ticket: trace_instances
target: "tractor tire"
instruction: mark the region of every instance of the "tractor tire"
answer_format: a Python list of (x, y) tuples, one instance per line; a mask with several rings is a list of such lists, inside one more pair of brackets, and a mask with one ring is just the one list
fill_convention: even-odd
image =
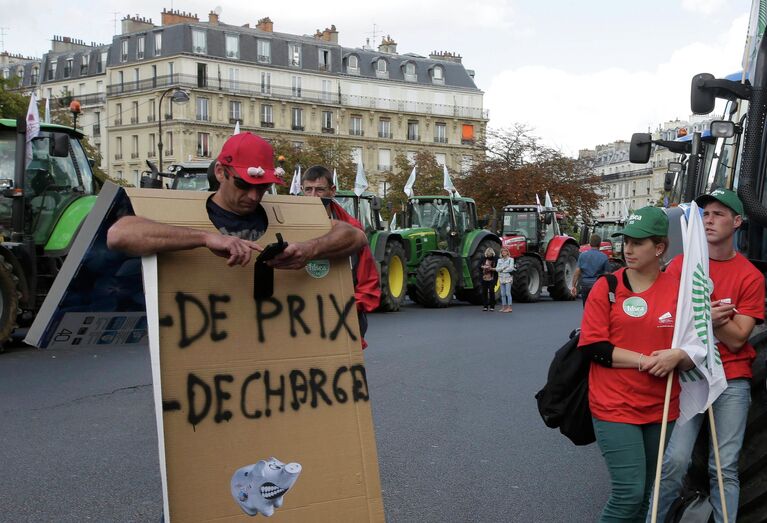
[(407, 296), (413, 303), (421, 305), (423, 304), (419, 301), (415, 285), (409, 285), (407, 288)]
[(403, 247), (398, 241), (388, 241), (385, 249), (384, 258), (381, 263), (380, 283), (381, 295), (379, 310), (386, 312), (394, 312), (399, 310), (405, 296), (407, 283), (407, 269), (405, 252)]
[(19, 279), (13, 272), (13, 267), (0, 255), (0, 347), (9, 339), (17, 324), (18, 315), (20, 314), (19, 302), (21, 295), (18, 287)]
[(539, 300), (542, 288), (543, 276), (543, 270), (539, 260), (530, 256), (523, 256), (516, 259), (515, 266), (514, 277), (512, 285), (512, 295), (514, 301), (523, 302), (535, 302)]
[(751, 393), (751, 404), (747, 420), (744, 441), (741, 451), (739, 461), (740, 494), (738, 516), (738, 522), (747, 523), (764, 521), (767, 510), (767, 390), (765, 386), (767, 379), (767, 369), (764, 362), (767, 357), (767, 331), (762, 331), (750, 340), (756, 351), (757, 355), (752, 367), (753, 373)]
[(549, 293), (554, 300), (561, 301), (567, 301), (575, 299), (571, 291), (571, 286), (573, 275), (577, 266), (578, 250), (574, 245), (566, 244), (562, 248), (556, 261), (553, 265), (552, 285), (548, 287)]
[(444, 256), (432, 255), (426, 257), (418, 267), (416, 275), (416, 289), (417, 302), (428, 308), (443, 308), (449, 306), (455, 291), (456, 273), (452, 260)]
[[(483, 273), (481, 267), (482, 259), (487, 248), (491, 248), (495, 251), (496, 256), (500, 256), (501, 243), (488, 238), (481, 241), (469, 259), (469, 266), (473, 288), (471, 289), (464, 289), (456, 295), (460, 300), (468, 302), (475, 305), (480, 305), (483, 303), (482, 294), (482, 277)], [(500, 302), (500, 285), (498, 282), (495, 289), (496, 297), (496, 302)]]

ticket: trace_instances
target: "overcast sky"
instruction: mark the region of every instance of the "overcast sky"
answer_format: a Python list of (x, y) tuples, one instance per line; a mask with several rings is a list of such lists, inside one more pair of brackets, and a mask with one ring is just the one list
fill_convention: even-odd
[(296, 34), (309, 34), (335, 23), (342, 46), (359, 47), (376, 35), (390, 34), (398, 44), (398, 51), (427, 55), (435, 49), (461, 53), (465, 67), (476, 70), (475, 83), (485, 92), (484, 107), (490, 110), (491, 127), (507, 127), (516, 122), (529, 124), (545, 142), (575, 156), (577, 150), (620, 139), (629, 139), (632, 132), (644, 131), (672, 118), (686, 119), (689, 114), (689, 85), (692, 75), (704, 71), (720, 76), (740, 70), (750, 4), (750, 0), (645, 0), (641, 2), (584, 0), (577, 2), (558, 0), (485, 0), (473, 2), (462, 0), (389, 0), (385, 3), (302, 0), (259, 0), (255, 2), (216, 0), (210, 3), (197, 0), (156, 2), (150, 1), (80, 0), (71, 2), (0, 0), (0, 25), (6, 51), (39, 57), (49, 49), (52, 35), (70, 36), (89, 42), (109, 42), (126, 13), (151, 18), (158, 25), (163, 6), (194, 13), (206, 21), (209, 12), (220, 6), (222, 22), (239, 26), (269, 15), (277, 31)]

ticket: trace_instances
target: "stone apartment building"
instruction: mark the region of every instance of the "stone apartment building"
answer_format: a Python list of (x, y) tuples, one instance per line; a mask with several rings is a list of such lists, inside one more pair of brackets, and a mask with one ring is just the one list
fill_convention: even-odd
[[(122, 32), (108, 45), (86, 44), (66, 38), (55, 37), (51, 52), (44, 56), (35, 75), (33, 62), (25, 70), (25, 86), (34, 87), (33, 78), (39, 78), (39, 95), (65, 103), (71, 94), (83, 104), (82, 128), (99, 147), (104, 158), (103, 166), (111, 175), (135, 184), (148, 159), (156, 161), (162, 141), (164, 167), (173, 162), (212, 159), (239, 121), (241, 128), (268, 138), (283, 137), (300, 148), (310, 136), (329, 138), (351, 146), (355, 161), (362, 161), (373, 191), (385, 192), (385, 173), (391, 169), (398, 153), (410, 157), (426, 149), (452, 172), (465, 170), (478, 152), (474, 144), (484, 133), (489, 116), (483, 107), (483, 92), (474, 85), (473, 72), (465, 68), (459, 55), (443, 52), (425, 57), (410, 53), (399, 55), (393, 38), (384, 37), (377, 49), (341, 47), (335, 26), (308, 36), (274, 32), (274, 22), (264, 17), (254, 26), (224, 24), (213, 11), (205, 21), (190, 13), (164, 9), (160, 26), (136, 15), (122, 19)], [(184, 104), (172, 101), (175, 89), (182, 89), (190, 99)]]

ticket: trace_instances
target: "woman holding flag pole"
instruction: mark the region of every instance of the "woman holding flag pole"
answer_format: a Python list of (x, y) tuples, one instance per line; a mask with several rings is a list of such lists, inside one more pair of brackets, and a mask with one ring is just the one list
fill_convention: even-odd
[[(659, 207), (645, 207), (630, 215), (624, 229), (615, 235), (624, 235), (624, 250), (627, 267), (616, 272), (617, 284), (614, 301), (608, 295), (608, 285), (603, 277), (596, 282), (585, 305), (579, 347), (592, 360), (589, 376), (589, 400), (596, 438), (611, 477), (611, 493), (599, 521), (644, 521), (649, 505), (649, 495), (655, 473), (660, 441), (663, 436), (665, 376), (671, 376), (678, 366), (689, 367), (692, 363), (682, 349), (671, 348), (679, 281), (661, 271), (661, 259), (668, 246), (668, 217)], [(666, 408), (669, 420), (675, 420), (679, 413), (679, 383), (673, 382), (671, 388), (670, 402)]]

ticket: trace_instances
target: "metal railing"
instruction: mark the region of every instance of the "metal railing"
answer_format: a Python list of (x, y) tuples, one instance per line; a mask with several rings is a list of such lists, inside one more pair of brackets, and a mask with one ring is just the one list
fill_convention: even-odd
[(349, 129), (349, 135), (354, 136), (364, 136), (364, 130), (362, 129)]
[(391, 132), (378, 131), (378, 137), (381, 138), (391, 139), (393, 136)]
[(434, 143), (440, 143), (447, 144), (448, 142), (448, 141), (447, 137), (437, 136), (435, 136), (434, 139)]
[(274, 128), (274, 122), (261, 121), (261, 127), (264, 128)]
[(335, 128), (331, 127), (322, 127), (321, 132), (327, 134), (335, 134)]
[[(271, 98), (282, 99), (296, 99), (292, 86), (271, 84), (269, 93), (264, 93), (260, 82), (231, 81), (223, 78), (204, 78), (201, 83), (196, 75), (173, 74), (119, 84), (114, 84), (107, 87), (107, 96), (130, 94), (176, 86), (186, 89), (202, 89), (222, 91), (232, 95), (251, 96), (261, 96), (268, 94)], [(489, 112), (480, 108), (446, 104), (440, 104), (335, 93), (319, 90), (301, 88), (301, 101), (325, 103), (351, 107), (376, 109), (392, 111), (476, 119), (489, 119)]]

